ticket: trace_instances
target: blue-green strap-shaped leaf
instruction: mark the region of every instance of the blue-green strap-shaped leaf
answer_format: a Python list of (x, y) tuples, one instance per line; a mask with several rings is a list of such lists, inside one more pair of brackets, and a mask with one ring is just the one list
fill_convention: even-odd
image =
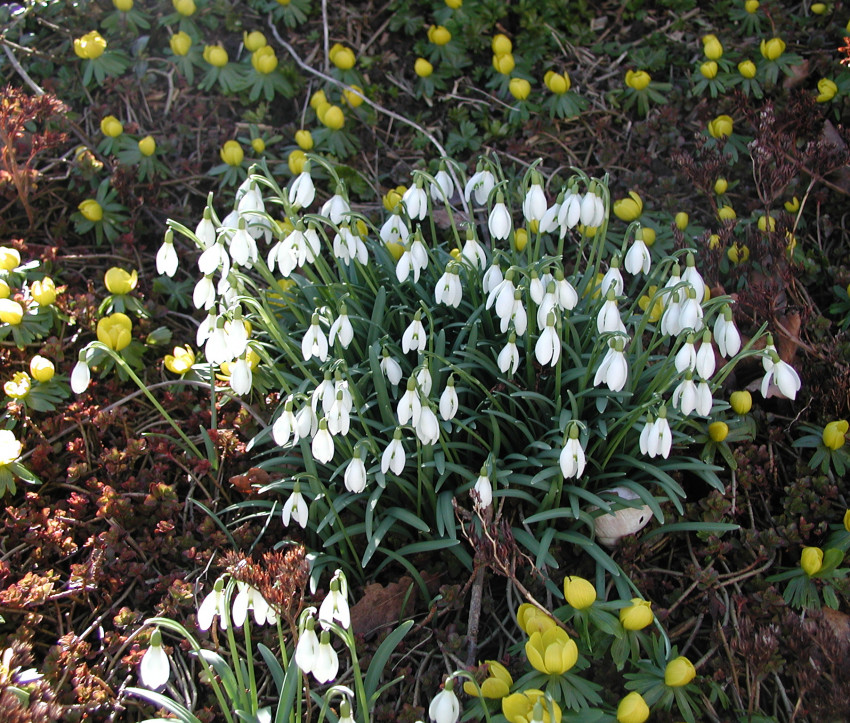
[[(167, 710), (176, 716), (183, 723), (203, 723), (195, 716), (183, 705), (162, 694), (141, 688), (129, 687), (124, 690), (130, 694), (145, 700)], [(155, 719), (148, 719), (142, 723), (157, 723), (162, 720), (157, 718)]]
[(385, 638), (373, 656), (364, 679), (364, 686), (368, 702), (373, 708), (377, 698), (378, 685), (382, 674), (392, 654), (413, 625), (413, 621), (411, 620), (403, 623)]
[(267, 646), (262, 643), (258, 643), (257, 647), (273, 678), (279, 697), (282, 692), (285, 672), (277, 657)]

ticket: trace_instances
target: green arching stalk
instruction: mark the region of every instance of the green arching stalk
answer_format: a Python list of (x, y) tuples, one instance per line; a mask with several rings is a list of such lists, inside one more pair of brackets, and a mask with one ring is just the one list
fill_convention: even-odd
[(249, 684), (248, 691), (251, 701), (251, 713), (256, 715), (258, 708), (258, 701), (256, 680), (253, 657), (252, 641), (250, 630), (250, 615), (246, 615), (246, 619), (244, 623), (245, 647), (246, 651), (245, 655), (247, 663), (249, 675)]

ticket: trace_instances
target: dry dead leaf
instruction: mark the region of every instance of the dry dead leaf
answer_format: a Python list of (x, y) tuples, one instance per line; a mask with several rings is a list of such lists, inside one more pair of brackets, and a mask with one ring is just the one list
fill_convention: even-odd
[(373, 583), (366, 586), (361, 597), (351, 609), (351, 625), (355, 633), (362, 634), (367, 638), (377, 633), (380, 629), (392, 626), (405, 616), (413, 613), (418, 590), (411, 577), (403, 576), (397, 581), (384, 586), (379, 583)]

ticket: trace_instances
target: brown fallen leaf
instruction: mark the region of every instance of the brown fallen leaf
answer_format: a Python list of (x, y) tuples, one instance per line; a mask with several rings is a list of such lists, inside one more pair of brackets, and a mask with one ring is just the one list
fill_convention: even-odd
[(230, 478), (230, 482), (237, 490), (243, 494), (248, 495), (254, 494), (257, 488), (268, 484), (270, 479), (269, 475), (265, 470), (258, 468), (251, 468), (243, 475), (236, 475)]
[(351, 609), (351, 624), (354, 632), (368, 638), (377, 633), (380, 629), (392, 626), (405, 616), (411, 615), (415, 607), (418, 589), (411, 577), (403, 576), (397, 581), (384, 586), (379, 583), (373, 583), (366, 586), (361, 597)]

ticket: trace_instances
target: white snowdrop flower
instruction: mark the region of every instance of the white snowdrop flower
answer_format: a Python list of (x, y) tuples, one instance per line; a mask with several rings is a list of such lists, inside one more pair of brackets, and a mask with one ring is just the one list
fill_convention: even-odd
[(544, 365), (549, 364), (553, 367), (557, 364), (561, 353), (561, 340), (555, 328), (555, 313), (549, 312), (546, 322), (545, 328), (538, 338), (535, 347), (535, 355), (539, 364)]
[(597, 315), (597, 329), (600, 334), (604, 333), (617, 332), (625, 333), (626, 329), (621, 319), (614, 295), (612, 291), (608, 296)]
[(336, 389), (329, 370), (324, 373), (323, 379), (314, 390), (311, 396), (311, 407), (318, 415), (320, 408), (323, 415), (328, 413), (336, 397)]
[(492, 291), (498, 287), (500, 283), (504, 280), (501, 268), (494, 260), (494, 263), (489, 266), (482, 280), (482, 285), (484, 293), (488, 295), (488, 299), (487, 308), (489, 309), (492, 304), (489, 300), (489, 297)]
[(528, 189), (522, 204), (522, 212), (527, 222), (537, 221), (540, 222), (548, 210), (548, 205), (544, 191), (542, 187), (539, 183), (533, 182)]
[(551, 233), (557, 230), (562, 238), (565, 234), (566, 229), (560, 226), (558, 220), (562, 205), (556, 202), (553, 206), (549, 207), (539, 221), (538, 230), (541, 233)]
[(686, 377), (674, 390), (672, 397), (672, 405), (679, 408), (682, 414), (686, 416), (690, 414), (696, 409), (698, 400), (697, 387), (690, 374), (686, 372)]
[(414, 283), (418, 282), (419, 274), (419, 269), (414, 263), (409, 248), (405, 248), (396, 263), (396, 276), (399, 283), (404, 283), (412, 272), (414, 275)]
[(647, 415), (647, 421), (641, 433), (639, 443), (641, 452), (651, 458), (660, 455), (666, 459), (669, 455), (672, 443), (672, 434), (666, 416), (666, 410), (662, 409), (659, 418), (653, 422), (652, 415)]
[(229, 383), (232, 391), (236, 394), (242, 396), (249, 394), (252, 387), (252, 370), (244, 355), (233, 362), (230, 371)]
[(207, 310), (214, 306), (216, 298), (216, 289), (211, 275), (204, 275), (196, 284), (193, 291), (193, 304), (197, 310), (203, 308)]
[(514, 295), (517, 287), (513, 283), (514, 271), (509, 269), (504, 279), (497, 284), (489, 293), (485, 306), (488, 309), (495, 306), (497, 316), (501, 317), (508, 314), (513, 303)]
[(223, 242), (219, 241), (204, 250), (198, 259), (198, 267), (201, 272), (206, 275), (210, 275), (221, 268), (221, 275), (225, 275), (229, 272), (230, 266), (230, 257)]
[(337, 191), (334, 195), (323, 204), (320, 210), (320, 214), (330, 220), (333, 224), (338, 225), (347, 219), (351, 211), (350, 205), (346, 198)]
[(219, 619), (219, 625), (223, 630), (227, 630), (227, 603), (226, 596), (224, 592), (224, 581), (221, 577), (215, 581), (213, 589), (204, 599), (198, 609), (197, 618), (197, 623), (200, 630), (205, 631), (210, 629), (216, 617)]
[[(288, 276), (295, 267), (297, 262), (284, 245), (282, 240), (274, 244), (269, 251), (267, 262), (270, 271), (274, 272), (275, 268), (279, 268), (282, 275)], [(287, 258), (282, 258), (282, 254), (287, 254)]]
[(323, 417), (319, 422), (318, 429), (312, 440), (311, 449), (314, 458), (319, 462), (325, 464), (329, 463), (332, 459), (334, 454), (334, 444), (333, 437), (329, 431), (327, 418)]
[(165, 685), (170, 677), (170, 663), (167, 655), (162, 647), (161, 640), (161, 634), (158, 628), (152, 632), (150, 644), (143, 656), (140, 664), (139, 673), (142, 684), (151, 689), (155, 690)]
[(297, 443), (299, 438), (296, 427), (297, 427), (295, 415), (293, 411), (293, 399), (289, 395), (284, 404), (284, 410), (275, 421), (272, 427), (272, 435), (276, 443), (280, 446), (285, 446), (290, 441), (290, 437), (293, 437), (293, 443)]
[(574, 228), (581, 219), (582, 197), (571, 188), (567, 192), (561, 204), (558, 216), (558, 222), (562, 230)]
[(593, 194), (594, 210), (595, 211), (593, 219), (590, 225), (593, 227), (599, 227), (605, 219), (606, 211), (604, 203), (601, 197), (595, 193)]
[(586, 463), (584, 450), (578, 438), (579, 434), (578, 426), (572, 423), (568, 437), (559, 456), (559, 462), (563, 477), (566, 479), (573, 477), (579, 478), (582, 476)]
[(459, 407), (459, 401), (457, 392), (455, 387), (454, 376), (450, 374), (445, 387), (440, 397), (439, 404), (440, 415), (444, 421), (449, 421), (455, 417)]
[(529, 295), (534, 303), (540, 305), (546, 292), (546, 287), (536, 271), (532, 270), (529, 285)]
[(391, 357), (388, 350), (384, 349), (382, 355), (380, 366), (383, 373), (393, 386), (397, 386), (402, 378), (402, 370), (398, 361)]
[(407, 383), (407, 388), (405, 392), (402, 396), (397, 406), (397, 415), (400, 425), (405, 425), (409, 423), (414, 426), (418, 424), (422, 409), (421, 399), (416, 387), (416, 381), (412, 376)]
[(402, 202), (407, 212), (408, 216), (411, 220), (425, 220), (428, 210), (428, 201), (426, 192), (419, 182), (417, 182), (406, 190), (402, 197)]
[(696, 332), (701, 331), (704, 325), (702, 321), (703, 315), (703, 311), (702, 307), (696, 298), (695, 293), (692, 288), (687, 288), (688, 297), (682, 304), (679, 313), (679, 325), (682, 330), (690, 329)]
[(686, 259), (686, 266), (685, 270), (681, 275), (681, 280), (688, 282), (694, 291), (697, 302), (701, 304), (704, 298), (705, 290), (705, 284), (701, 275), (695, 265), (695, 260), (692, 254), (688, 253)]
[(305, 243), (302, 251), (303, 259), (299, 255), (299, 267), (303, 266), (305, 262), (313, 263), (321, 250), (321, 240), (315, 227), (311, 224), (304, 233), (304, 239)]
[(238, 292), (231, 282), (233, 278), (230, 274), (227, 276), (223, 276), (219, 281), (216, 288), (216, 292), (220, 301), (225, 308), (229, 308), (235, 305), (238, 300)]
[(594, 223), (597, 217), (596, 196), (592, 191), (587, 191), (582, 198), (580, 209), (580, 222), (587, 227), (594, 227), (599, 224)]
[(609, 289), (613, 289), (615, 296), (622, 296), (624, 289), (624, 281), (619, 266), (619, 259), (615, 256), (611, 265), (604, 275), (600, 285), (601, 295), (607, 296)]
[(695, 348), (693, 335), (688, 335), (686, 341), (679, 350), (676, 355), (674, 361), (675, 367), (678, 373), (682, 373), (686, 371), (693, 371), (696, 365), (697, 353)]
[(385, 244), (394, 243), (406, 243), (410, 233), (402, 217), (397, 213), (392, 213), (386, 220), (381, 227), (379, 231), (379, 236)]
[(518, 336), (523, 336), (527, 328), (527, 314), (524, 306), (522, 302), (522, 294), (521, 290), (517, 289), (514, 294), (513, 302), (510, 308), (510, 313), (501, 318), (500, 329), (503, 333), (507, 332), (509, 326), (512, 322)]
[(309, 518), (309, 511), (308, 506), (303, 496), (300, 491), (300, 485), (296, 482), (290, 495), (284, 504), (282, 512), (282, 521), (285, 527), (289, 526), (291, 521), (297, 522), (302, 528), (306, 528)]
[(350, 391), (348, 382), (338, 376), (334, 383), (334, 399), (339, 398), (346, 411), (350, 413), (353, 407), (353, 398)]
[(450, 175), (442, 166), (434, 177), (436, 184), (432, 182), (430, 185), (430, 194), (433, 201), (438, 202), (447, 202), (452, 196), (454, 192), (454, 184)]
[(337, 391), (336, 397), (328, 413), (327, 419), (328, 423), (328, 431), (333, 435), (347, 435), (350, 427), (350, 407), (345, 403), (343, 391)]
[(678, 336), (683, 329), (680, 319), (682, 305), (679, 300), (681, 291), (677, 290), (665, 295), (665, 307), (661, 319), (660, 329), (663, 335)]
[(412, 350), (420, 352), (424, 351), (427, 343), (427, 336), (421, 320), (421, 311), (416, 311), (414, 318), (403, 334), (402, 341), (402, 350), (405, 354)]
[(716, 370), (716, 362), (714, 348), (711, 342), (711, 334), (707, 329), (703, 335), (702, 343), (696, 355), (696, 359), (695, 368), (700, 377), (706, 380), (710, 380)]
[(178, 256), (173, 244), (173, 233), (170, 228), (166, 233), (164, 242), (156, 253), (156, 268), (158, 274), (170, 277), (174, 276), (178, 267)]
[(304, 164), (302, 172), (297, 176), (289, 190), (288, 199), (290, 204), (299, 208), (305, 208), (311, 205), (315, 197), (315, 188), (310, 173), (309, 162)]
[[(474, 266), (482, 270), (486, 267), (487, 263), (486, 258), (486, 254), (480, 243), (472, 236), (471, 232), (469, 232), (463, 246), (461, 253), (462, 257)], [(499, 276), (501, 276), (501, 270), (499, 269)], [(497, 269), (500, 267), (494, 266)]]
[(359, 493), (364, 491), (367, 481), (367, 472), (365, 464), (362, 458), (356, 454), (351, 459), (346, 467), (344, 475), (344, 483), (347, 490), (353, 493)]
[(704, 381), (700, 381), (696, 388), (697, 393), (695, 410), (698, 415), (706, 417), (710, 415), (713, 404), (713, 401), (709, 385)]
[(213, 310), (211, 310), (200, 324), (196, 333), (196, 345), (199, 347), (203, 346), (215, 328), (216, 324), (217, 316)]
[(648, 274), (651, 267), (651, 256), (648, 248), (642, 238), (636, 237), (626, 255), (624, 262), (624, 266), (627, 272), (633, 275), (636, 275), (641, 272)]
[(241, 315), (241, 309), (237, 309), (236, 316), (229, 321), (225, 321), (224, 328), (227, 335), (227, 341), (232, 357), (237, 357), (242, 355), (246, 350), (249, 338), (249, 332), (248, 327)]
[(297, 439), (303, 438), (312, 437), (318, 432), (318, 416), (311, 405), (305, 405), (295, 414), (296, 423), (295, 430)]
[(385, 475), (388, 470), (399, 476), (404, 468), (406, 460), (406, 455), (401, 441), (402, 431), (397, 428), (391, 441), (382, 454), (381, 463), (381, 470)]
[(241, 628), (247, 618), (247, 611), (251, 610), (257, 626), (275, 622), (276, 618), (274, 611), (259, 591), (245, 583), (237, 581), (238, 591), (233, 603), (232, 620), (234, 627)]
[(512, 231), (512, 219), (500, 192), (497, 196), (497, 200), (492, 209), (488, 219), (488, 228), (493, 239), (498, 240), (506, 240)]
[(495, 178), (489, 170), (485, 169), (479, 169), (468, 181), (464, 190), (464, 194), (467, 201), (474, 195), (475, 201), (480, 206), (485, 205), (491, 192), (495, 186)]
[(456, 264), (450, 263), (447, 267), (444, 273), (437, 282), (435, 289), (435, 300), (438, 304), (442, 303), (450, 307), (457, 308), (462, 300), (462, 287), (459, 275), (458, 276)]
[(489, 507), (492, 502), (492, 484), (487, 473), (486, 467), (482, 467), (473, 489), (478, 496), (478, 500), (477, 505), (482, 509)]
[(211, 209), (206, 208), (203, 217), (196, 227), (195, 231), (195, 235), (203, 249), (207, 249), (216, 242), (216, 228), (211, 219)]
[(713, 330), (713, 335), (718, 347), (718, 349), (722, 357), (734, 357), (740, 351), (741, 345), (741, 337), (734, 323), (731, 308), (726, 304), (717, 318)]
[(318, 683), (326, 683), (335, 679), (339, 668), (339, 662), (337, 654), (330, 642), (329, 632), (326, 630), (322, 632), (320, 641), (318, 646), (314, 663), (311, 672)]
[(414, 426), (418, 439), (424, 444), (435, 444), (439, 441), (440, 433), (439, 423), (436, 415), (428, 403), (422, 407), (418, 422)]
[(70, 387), (75, 394), (81, 394), (86, 391), (90, 384), (91, 378), (90, 370), (86, 361), (86, 350), (79, 351), (78, 360), (72, 370), (70, 377)]
[(344, 225), (339, 227), (338, 231), (333, 238), (333, 250), (334, 256), (342, 261), (346, 266), (350, 265), (351, 259), (356, 257), (357, 251), (357, 238), (352, 232), (348, 225)]
[(429, 397), (433, 383), (430, 371), (427, 365), (423, 365), (416, 371), (415, 378), (419, 392), (422, 397)]
[(770, 360), (773, 366), (768, 370), (763, 378), (760, 386), (762, 395), (767, 398), (770, 385), (772, 381), (782, 394), (789, 399), (794, 400), (798, 391), (801, 387), (801, 381), (799, 375), (793, 367), (782, 360), (775, 351), (765, 352), (770, 355)]
[(335, 619), (343, 629), (347, 629), (351, 626), (349, 606), (347, 600), (347, 582), (341, 571), (337, 570), (330, 582), (328, 593), (319, 607), (318, 616), (320, 625), (324, 628)]
[(355, 719), (353, 713), (353, 709), (351, 700), (347, 694), (340, 702), (340, 714), (338, 719), (338, 723), (355, 723)]
[(410, 246), (410, 252), (413, 264), (416, 269), (416, 274), (417, 280), (419, 271), (424, 270), (428, 264), (428, 252), (422, 240), (421, 233), (416, 233)]
[(304, 628), (300, 632), (296, 646), (294, 657), (295, 662), (299, 669), (306, 675), (312, 672), (318, 654), (319, 640), (315, 630), (315, 620), (311, 617), (307, 617)]
[(548, 317), (550, 313), (554, 313), (558, 319), (558, 308), (555, 282), (549, 282), (549, 289), (540, 300), (537, 312), (537, 326), (540, 331), (545, 329)]
[(243, 220), (238, 230), (234, 233), (229, 245), (229, 254), (234, 265), (236, 265), (250, 268), (258, 259), (258, 250), (256, 241), (252, 235), (246, 229)]
[(348, 315), (346, 305), (342, 304), (340, 308), (340, 314), (332, 324), (329, 331), (328, 337), (329, 345), (333, 345), (337, 337), (341, 345), (346, 350), (354, 338), (354, 331)]
[(578, 296), (576, 290), (564, 276), (563, 271), (559, 269), (555, 273), (556, 293), (558, 306), (563, 310), (571, 310), (578, 304)]
[(328, 356), (328, 344), (327, 339), (319, 324), (319, 316), (315, 312), (312, 317), (311, 324), (303, 338), (301, 347), (303, 359), (307, 362), (310, 358), (315, 357), (322, 362), (326, 361)]
[(519, 363), (519, 353), (515, 342), (516, 338), (516, 333), (511, 333), (508, 342), (498, 355), (497, 362), (499, 368), (502, 373), (513, 375), (518, 367)]
[(218, 237), (218, 241), (226, 244), (232, 236), (233, 233), (238, 226), (238, 224), (240, 217), (237, 210), (233, 209), (222, 219), (221, 224), (216, 230)]
[(604, 383), (613, 392), (618, 392), (622, 390), (628, 378), (628, 363), (624, 352), (622, 339), (614, 339), (609, 341), (609, 348), (594, 378), (594, 387)]
[(452, 678), (446, 680), (444, 689), (435, 696), (430, 703), (429, 708), (429, 718), (435, 723), (457, 723), (460, 715), (460, 704), (456, 695), (453, 691), (453, 687)]
[(233, 359), (230, 347), (227, 333), (224, 328), (224, 324), (223, 319), (219, 318), (204, 347), (204, 352), (207, 359), (211, 364), (220, 365)]

